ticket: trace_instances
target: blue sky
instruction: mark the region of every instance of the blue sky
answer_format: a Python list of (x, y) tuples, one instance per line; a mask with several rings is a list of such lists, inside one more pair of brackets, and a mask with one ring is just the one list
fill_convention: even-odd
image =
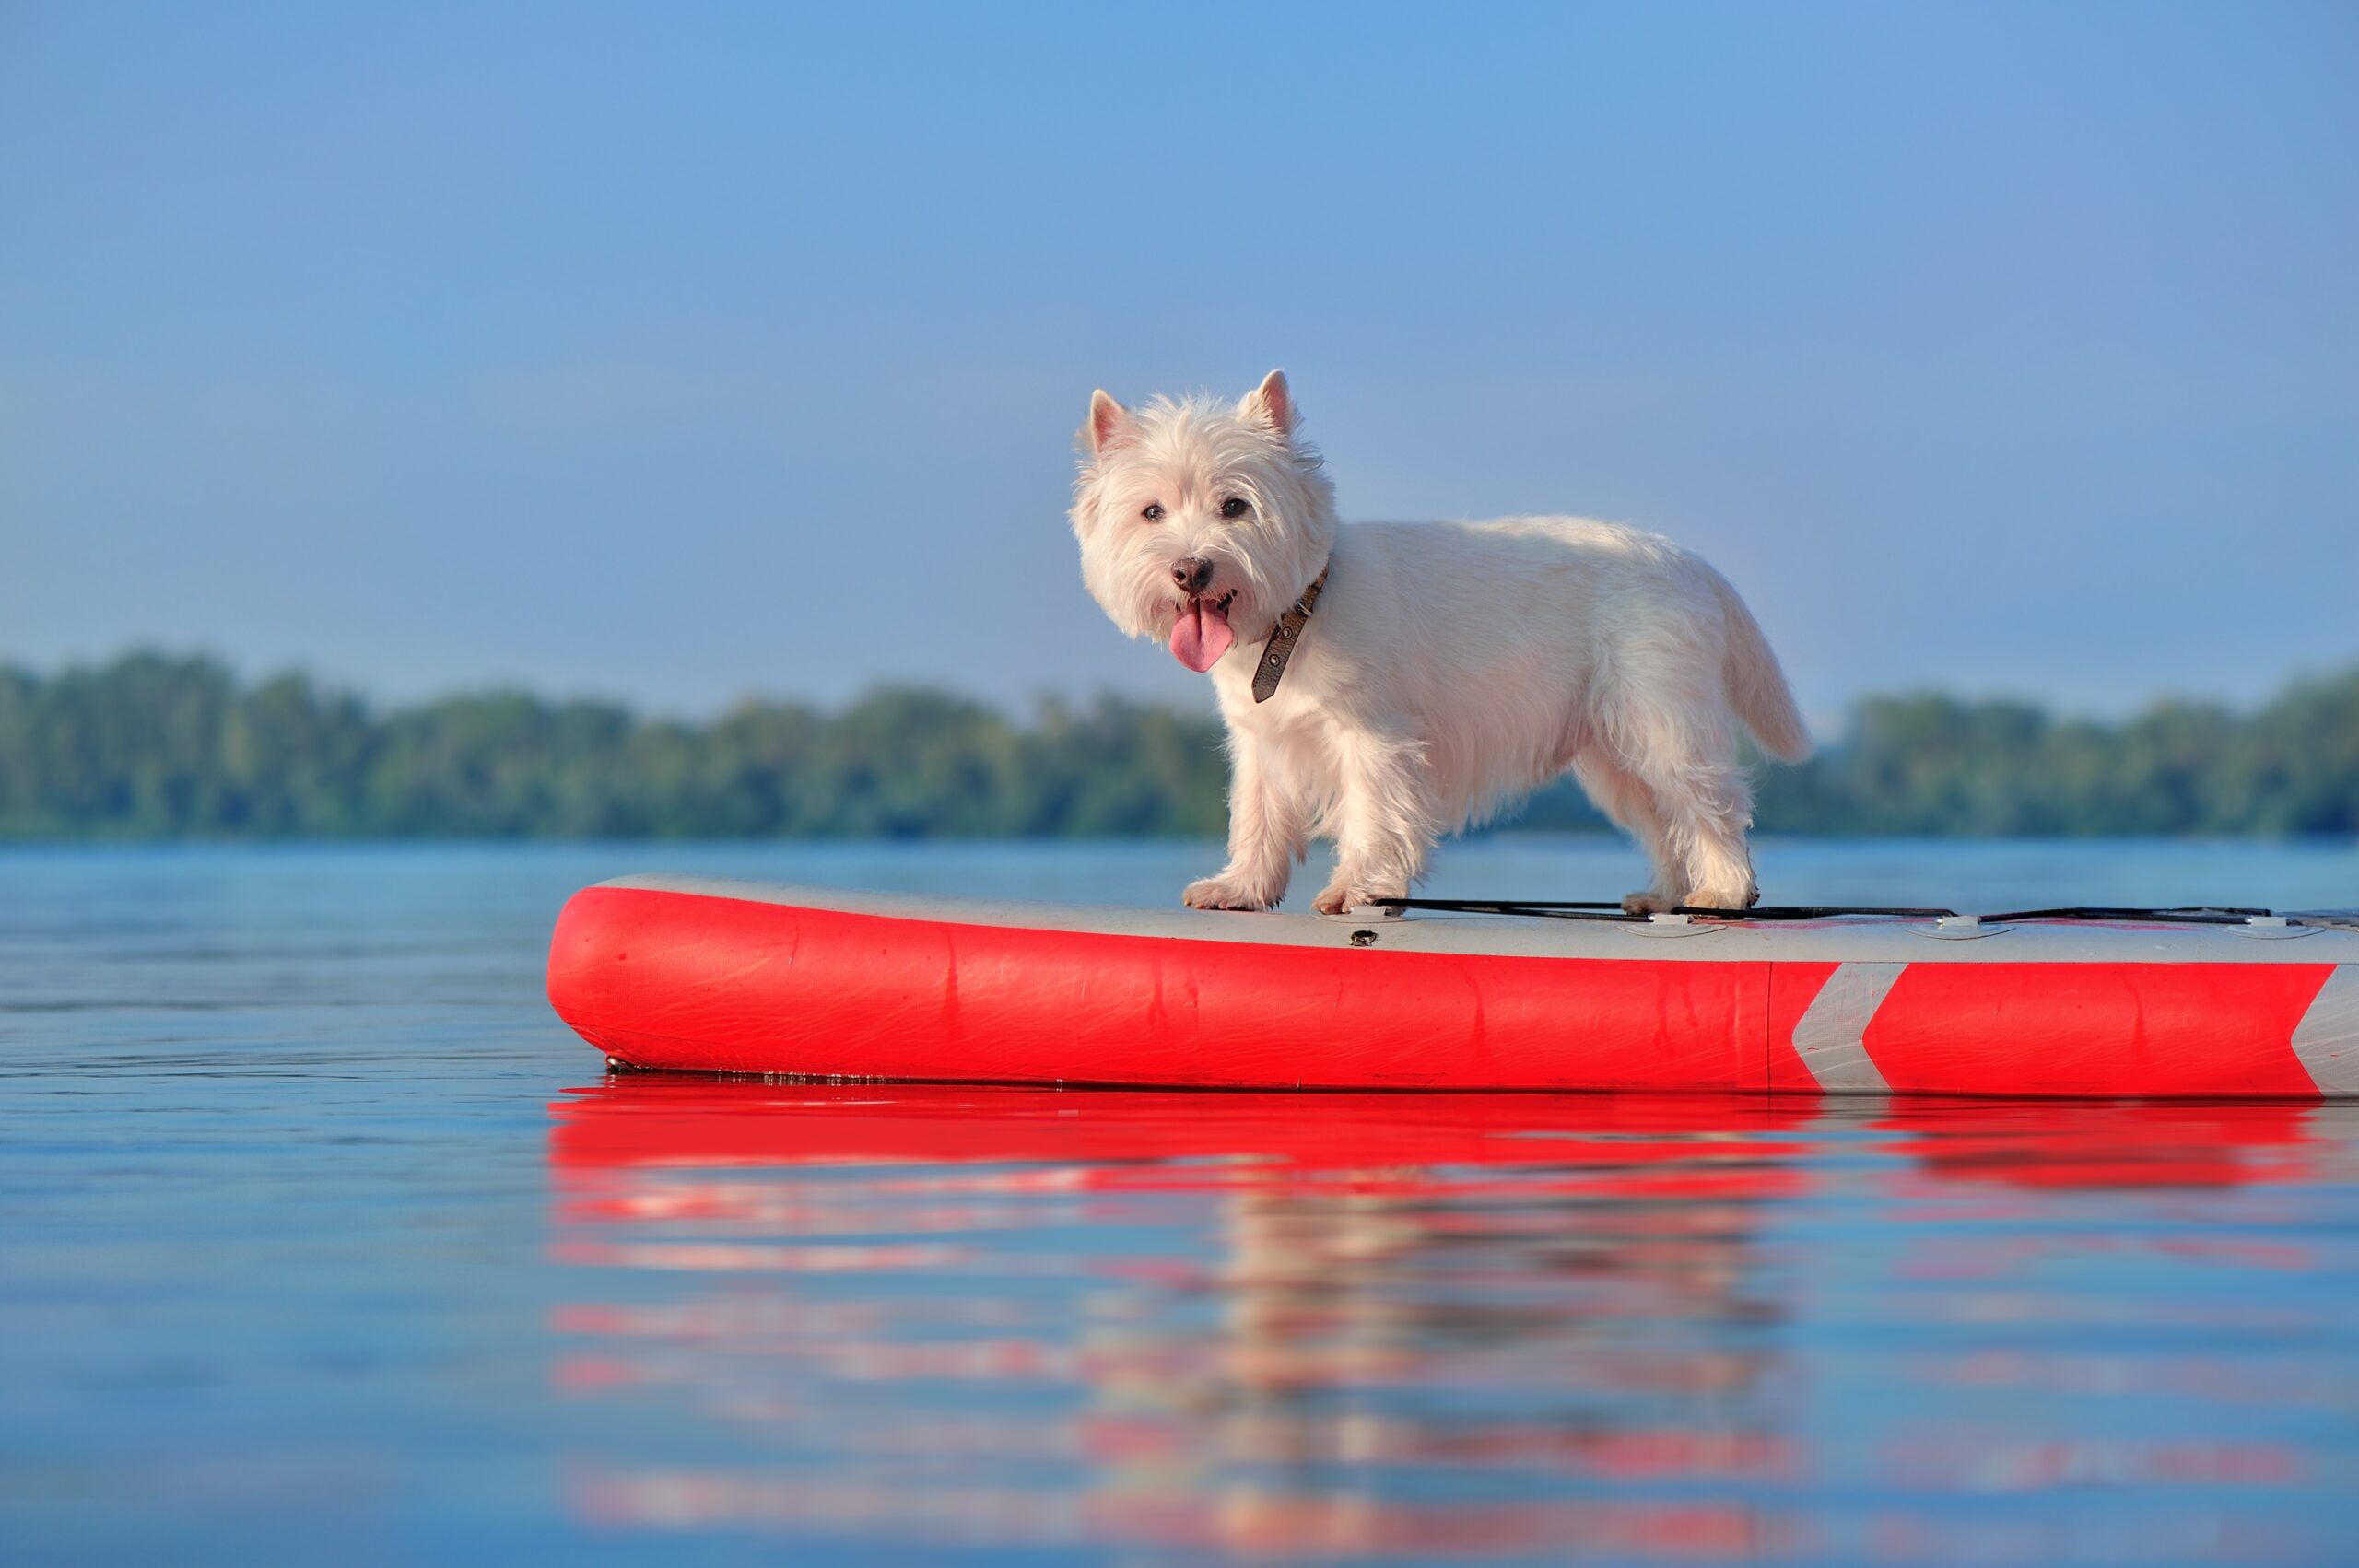
[(1284, 365), (1353, 518), (1584, 511), (1658, 527), (1714, 559), (1752, 600), (1814, 714), (1863, 691), (1928, 684), (2114, 712), (2166, 689), (2245, 698), (2359, 654), (2359, 10), (2347, 5), (1571, 7), (205, 6), (15, 4), (0, 8), (0, 658), (44, 665), (145, 642), (217, 650), (252, 672), (297, 662), (393, 698), (503, 679), (703, 712), (753, 691), (839, 699), (881, 678), (944, 682), (1000, 700), (1109, 687), (1184, 700), (1203, 688), (1160, 649), (1122, 643), (1082, 591), (1062, 510), (1086, 394), (1207, 386), (1236, 393)]

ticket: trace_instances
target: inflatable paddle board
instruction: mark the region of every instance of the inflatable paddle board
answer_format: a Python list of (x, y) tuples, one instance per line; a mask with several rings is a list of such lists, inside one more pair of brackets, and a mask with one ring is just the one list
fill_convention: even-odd
[(2359, 1095), (2359, 915), (2232, 910), (2036, 910), (1966, 917), (1942, 911), (1757, 910), (1742, 919), (1622, 915), (1604, 906), (1414, 902), (1339, 917), (1077, 907), (851, 894), (690, 878), (636, 876), (588, 888), (569, 901), (553, 937), (547, 989), (558, 1015), (618, 1068), (859, 1081), (1222, 1089), (1665, 1091), (2311, 1099)]

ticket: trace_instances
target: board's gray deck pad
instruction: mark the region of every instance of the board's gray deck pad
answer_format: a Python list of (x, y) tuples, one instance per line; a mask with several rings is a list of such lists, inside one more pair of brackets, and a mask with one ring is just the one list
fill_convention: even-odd
[[(1904, 965), (1914, 960), (1955, 964), (2025, 962), (2359, 964), (2359, 930), (2306, 928), (2304, 941), (2259, 941), (2229, 926), (2035, 923), (1992, 929), (1970, 941), (1931, 940), (1932, 929), (1921, 922), (1877, 919), (1708, 926), (1689, 941), (1661, 942), (1662, 930), (1627, 924), (1518, 916), (1382, 916), (1367, 910), (1342, 917), (1071, 906), (849, 892), (699, 877), (644, 875), (617, 879), (601, 885), (947, 923), (1190, 941), (1527, 957), (1649, 959), (1670, 962), (1776, 961)], [(1354, 942), (1355, 932), (1372, 932), (1373, 941)]]

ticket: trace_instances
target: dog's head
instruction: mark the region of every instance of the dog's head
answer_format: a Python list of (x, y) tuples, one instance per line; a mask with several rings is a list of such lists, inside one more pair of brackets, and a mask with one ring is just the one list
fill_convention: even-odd
[(1070, 516), (1080, 544), (1086, 585), (1117, 626), (1131, 637), (1156, 637), (1190, 668), (1206, 673), (1237, 640), (1257, 643), (1324, 568), (1334, 539), (1333, 496), (1316, 451), (1295, 438), (1298, 415), (1283, 372), (1275, 371), (1234, 406), (1205, 397), (1156, 400), (1133, 412), (1098, 390), (1079, 439), (1083, 452)]

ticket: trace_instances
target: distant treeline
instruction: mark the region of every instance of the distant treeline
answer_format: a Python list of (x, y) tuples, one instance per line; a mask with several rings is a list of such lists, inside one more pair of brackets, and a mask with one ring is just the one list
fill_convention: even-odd
[[(645, 718), (616, 705), (497, 692), (386, 709), (294, 674), (249, 685), (216, 661), (145, 653), (53, 674), (0, 669), (0, 839), (109, 838), (1214, 836), (1223, 831), (1225, 768), (1215, 720), (1109, 697), (1081, 708), (1045, 703), (1024, 723), (974, 702), (931, 691), (886, 689), (836, 712), (792, 703), (752, 702), (705, 723)], [(2028, 705), (1919, 695), (1860, 702), (1839, 741), (1805, 766), (1761, 770), (1759, 820), (1764, 831), (1819, 835), (2346, 835), (2359, 832), (2359, 668), (2338, 677), (2296, 685), (2256, 712), (2169, 702), (2119, 724), (2057, 720)], [(1540, 794), (1519, 820), (1531, 827), (1597, 825), (1577, 790), (1559, 785)]]

